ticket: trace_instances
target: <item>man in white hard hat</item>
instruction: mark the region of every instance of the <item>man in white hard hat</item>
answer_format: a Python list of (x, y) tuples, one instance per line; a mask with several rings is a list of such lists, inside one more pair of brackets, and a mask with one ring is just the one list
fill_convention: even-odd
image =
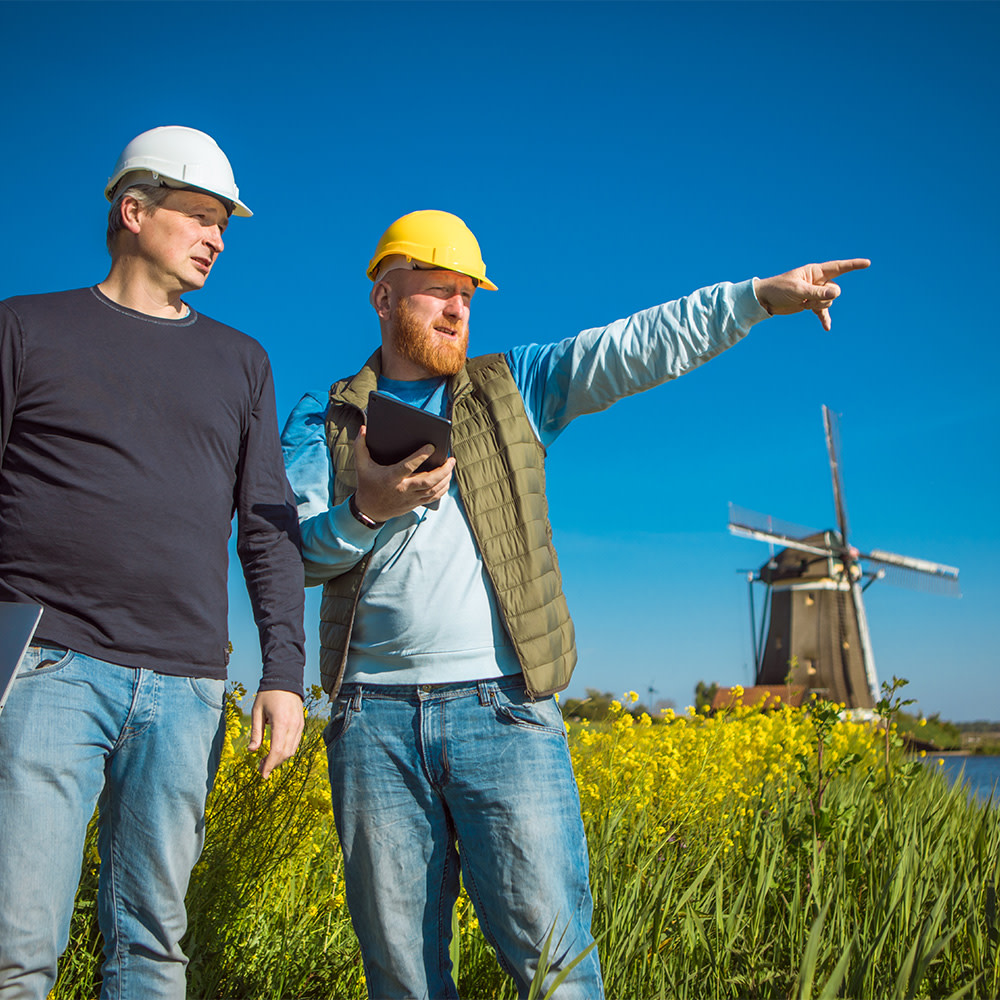
[[(828, 330), (830, 305), (840, 291), (833, 279), (870, 262), (860, 259), (809, 265), (769, 279), (720, 284), (557, 343), (514, 348), (504, 354), (466, 358), (471, 301), (478, 287), (492, 289), (476, 240), (460, 218), (426, 210), (399, 218), (384, 234), (368, 267), (382, 343), (360, 372), (300, 401), (283, 431), (286, 465), (299, 505), (307, 583), (324, 585), (320, 631), (322, 680), (334, 703), (327, 738), (334, 811), (345, 860), (347, 896), (372, 998), (457, 997), (449, 956), (451, 916), (462, 874), (483, 930), (522, 998), (527, 996), (547, 941), (551, 942), (544, 992), (565, 972), (557, 997), (593, 1000), (603, 995), (599, 958), (592, 944), (587, 850), (563, 722), (553, 695), (569, 683), (577, 653), (547, 516), (543, 466), (545, 451), (572, 419), (673, 379), (732, 346), (768, 315), (814, 310)], [(375, 464), (366, 444), (365, 408), (372, 389), (452, 420), (452, 457), (434, 471), (416, 472), (433, 451), (428, 445), (391, 467)]]
[(0, 999), (41, 1000), (50, 993), (67, 940), (88, 821), (99, 805), (99, 921), (105, 944), (101, 997), (182, 998), (185, 994), (185, 891), (202, 846), (205, 804), (224, 738), (223, 694), (228, 659), (227, 548), (234, 512), (238, 523), (238, 549), (260, 633), (264, 672), (253, 708), (251, 750), (259, 748), (268, 725), (272, 743), (260, 769), (265, 777), (296, 750), (303, 725), (302, 573), (295, 511), (283, 472), (269, 359), (257, 341), (196, 312), (181, 296), (203, 285), (222, 251), (230, 215), (249, 216), (227, 159), (210, 135), (171, 125), (145, 132), (126, 145), (108, 185), (110, 273), (99, 285), (71, 291), (11, 298), (0, 304), (0, 601), (41, 604), (42, 618), (0, 716)]

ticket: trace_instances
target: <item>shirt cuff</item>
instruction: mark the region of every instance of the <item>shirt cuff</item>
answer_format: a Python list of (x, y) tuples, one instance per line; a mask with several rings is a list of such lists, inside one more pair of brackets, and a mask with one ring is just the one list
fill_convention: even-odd
[(330, 510), (331, 525), (334, 533), (350, 545), (365, 552), (371, 548), (379, 531), (367, 527), (357, 520), (349, 509), (349, 498)]
[(749, 299), (746, 303), (745, 321), (748, 326), (769, 318), (773, 315), (761, 304), (757, 298), (754, 285), (755, 281), (760, 281), (759, 277), (755, 277), (737, 285), (738, 304), (736, 309), (737, 315), (745, 315), (740, 313), (740, 304), (739, 291), (745, 285), (749, 286)]
[[(295, 694), (304, 701), (304, 690), (302, 681), (283, 676), (272, 677), (264, 676), (261, 681), (258, 688), (258, 693), (273, 690), (282, 690)], [(299, 674), (302, 672), (300, 667)]]

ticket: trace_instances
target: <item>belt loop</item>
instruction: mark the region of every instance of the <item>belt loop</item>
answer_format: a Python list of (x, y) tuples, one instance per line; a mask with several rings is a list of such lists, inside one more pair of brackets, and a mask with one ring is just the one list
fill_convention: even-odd
[(360, 712), (362, 708), (362, 694), (363, 690), (362, 685), (359, 684), (353, 696), (352, 703), (352, 709), (356, 712)]
[(477, 690), (480, 703), (483, 706), (489, 706), (492, 701), (492, 683), (483, 680), (477, 681)]

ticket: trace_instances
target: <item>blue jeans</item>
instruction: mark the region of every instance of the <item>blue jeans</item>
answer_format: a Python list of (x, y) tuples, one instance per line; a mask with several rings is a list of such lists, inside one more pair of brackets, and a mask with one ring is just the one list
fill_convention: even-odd
[(205, 800), (215, 774), (224, 735), (223, 681), (164, 675), (116, 665), (64, 649), (33, 645), (28, 651), (0, 718), (0, 999), (5, 1000), (44, 1000), (55, 982), (58, 958), (66, 947), (88, 822), (99, 804), (99, 855), (98, 919), (104, 940), (102, 999), (107, 1000), (182, 1000), (187, 961), (178, 944), (187, 927), (184, 900), (190, 873), (202, 849)]
[[(546, 989), (558, 971), (592, 943), (587, 848), (562, 716), (552, 697), (531, 701), (521, 678), (417, 687), (346, 684), (339, 694), (326, 732), (334, 812), (345, 861), (347, 901), (362, 953), (370, 998), (457, 998), (449, 954), (452, 909), (459, 894), (459, 869), (484, 932), (503, 968), (514, 978), (520, 997), (526, 997), (547, 936), (553, 930)], [(556, 992), (560, 1000), (596, 1000), (604, 995), (596, 947), (577, 965)]]

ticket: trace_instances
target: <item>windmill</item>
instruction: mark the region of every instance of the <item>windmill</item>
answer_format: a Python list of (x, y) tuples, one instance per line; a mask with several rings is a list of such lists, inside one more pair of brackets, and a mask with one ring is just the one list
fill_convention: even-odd
[[(872, 708), (880, 695), (862, 593), (876, 580), (883, 579), (958, 596), (958, 568), (875, 549), (865, 553), (850, 545), (840, 465), (839, 428), (836, 415), (823, 405), (824, 428), (830, 463), (838, 530), (815, 531), (730, 505), (729, 529), (733, 534), (765, 541), (781, 549), (759, 569), (748, 573), (756, 685), (795, 684), (853, 708)], [(758, 631), (752, 591), (756, 582), (767, 587)]]

